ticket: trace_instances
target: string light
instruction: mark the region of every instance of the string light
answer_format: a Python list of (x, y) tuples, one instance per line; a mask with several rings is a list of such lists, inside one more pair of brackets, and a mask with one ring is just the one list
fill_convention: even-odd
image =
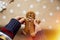
[(48, 29), (52, 29), (52, 26), (50, 25), (49, 24)]
[(34, 5), (32, 4), (30, 4), (30, 8), (34, 8)]
[(19, 3), (18, 2), (17, 7), (20, 7), (21, 4)]
[(55, 0), (50, 0), (51, 3), (55, 2), (53, 1)]
[(6, 16), (2, 16), (3, 19), (6, 19)]
[(48, 14), (51, 16), (53, 16), (53, 13), (51, 12)]
[(44, 18), (40, 21), (45, 22), (46, 22), (46, 19)]
[(59, 20), (57, 18), (56, 23), (59, 23)]
[(35, 12), (37, 16), (38, 15), (41, 13), (38, 11)]
[(44, 10), (45, 9), (48, 7), (45, 5), (42, 6)]
[(60, 10), (60, 7), (58, 6), (57, 5), (56, 10)]
[(13, 13), (15, 11), (12, 9), (10, 9), (10, 13)]
[(26, 14), (26, 10), (23, 10), (22, 13), (25, 14)]

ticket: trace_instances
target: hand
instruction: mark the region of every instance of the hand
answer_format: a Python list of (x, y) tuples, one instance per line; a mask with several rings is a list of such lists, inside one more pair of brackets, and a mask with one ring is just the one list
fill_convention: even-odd
[(35, 26), (35, 34), (39, 31), (41, 31), (41, 28), (39, 24), (40, 24), (40, 20), (36, 20), (35, 18), (34, 22)]
[(40, 20), (36, 20), (35, 18), (34, 22), (35, 26), (38, 26), (40, 24)]
[(23, 23), (25, 20), (25, 18), (18, 16), (14, 18), (19, 21), (21, 23)]

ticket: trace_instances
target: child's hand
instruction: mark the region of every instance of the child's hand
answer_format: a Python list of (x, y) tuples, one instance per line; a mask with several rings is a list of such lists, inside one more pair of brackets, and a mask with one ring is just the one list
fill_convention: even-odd
[(14, 18), (19, 21), (21, 23), (23, 23), (25, 20), (25, 18), (18, 16)]
[(40, 22), (40, 20), (34, 20), (35, 28), (35, 34), (39, 31), (41, 31), (41, 27), (39, 26)]
[(36, 20), (35, 18), (34, 22), (35, 26), (38, 26), (40, 24), (40, 20)]

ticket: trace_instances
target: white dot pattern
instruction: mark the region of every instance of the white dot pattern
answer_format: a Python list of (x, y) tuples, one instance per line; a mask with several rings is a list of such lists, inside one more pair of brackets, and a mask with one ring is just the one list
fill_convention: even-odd
[(56, 23), (59, 23), (59, 20), (57, 18)]
[(34, 8), (34, 5), (32, 4), (30, 4), (30, 8)]
[(53, 1), (55, 0), (50, 0), (51, 3), (55, 2)]
[(20, 3), (19, 4), (18, 2), (17, 7), (20, 7)]
[(49, 24), (48, 29), (52, 29), (52, 26), (50, 25)]
[(46, 9), (48, 7), (45, 5), (43, 5), (43, 9)]
[(6, 19), (6, 16), (2, 16), (3, 19)]
[(10, 13), (13, 13), (15, 11), (12, 9), (10, 9)]
[(51, 16), (53, 16), (53, 13), (51, 12), (48, 14)]
[(44, 18), (40, 21), (45, 22), (46, 22), (46, 19)]
[[(13, 16), (18, 16), (19, 15), (19, 16), (25, 16), (28, 11), (32, 11), (35, 12), (37, 17), (36, 18), (41, 19), (41, 23), (42, 23), (42, 25), (44, 25), (45, 26), (44, 23), (47, 23), (46, 25), (50, 24), (50, 26), (48, 26), (48, 29), (54, 28), (55, 25), (54, 24), (56, 24), (56, 25), (60, 23), (60, 4), (59, 4), (60, 2), (58, 0), (44, 0), (44, 1), (43, 0), (16, 0), (8, 5), (8, 2), (5, 1), (2, 1), (2, 0), (0, 1), (0, 13), (1, 14), (0, 17), (1, 19), (0, 19), (0, 22), (3, 24), (3, 21), (5, 21), (5, 20), (2, 20), (2, 19), (5, 19), (7, 20), (14, 17)], [(3, 9), (8, 8), (4, 11), (2, 13), (1, 12)], [(51, 25), (54, 25), (51, 27)], [(13, 14), (12, 16), (11, 14)], [(4, 23), (5, 25), (6, 23)], [(7, 18), (7, 17), (9, 17)], [(59, 18), (57, 19), (57, 18)], [(56, 23), (58, 23), (56, 24)], [(3, 14), (2, 14), (3, 13)], [(7, 21), (6, 22), (7, 22)]]
[(35, 12), (37, 16), (38, 15), (41, 13), (38, 11)]
[(58, 6), (57, 5), (56, 10), (60, 10), (60, 7)]

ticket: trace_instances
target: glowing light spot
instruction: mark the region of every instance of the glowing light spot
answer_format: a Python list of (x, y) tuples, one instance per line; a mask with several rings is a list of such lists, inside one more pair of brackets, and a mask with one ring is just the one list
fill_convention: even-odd
[(53, 16), (53, 13), (51, 12), (48, 14), (51, 16)]
[(52, 29), (52, 28), (51, 24), (49, 27), (48, 25), (48, 29)]
[(42, 22), (46, 22), (46, 19), (44, 18), (43, 17)]
[(59, 20), (56, 20), (56, 23), (59, 23)]
[(6, 19), (6, 16), (1, 17), (4, 19)]
[(26, 10), (23, 10), (22, 13), (25, 14), (26, 14)]
[(55, 2), (53, 1), (55, 0), (50, 0), (51, 3)]
[(56, 10), (60, 10), (60, 7), (58, 6), (57, 5)]
[(30, 4), (30, 8), (34, 8), (34, 5), (32, 4)]
[(48, 7), (45, 5), (42, 6), (44, 10), (45, 9)]
[(37, 0), (35, 1), (40, 2), (42, 0)]
[(38, 15), (41, 13), (38, 11), (35, 12), (37, 16)]
[(10, 13), (13, 13), (15, 11), (12, 9), (10, 9)]
[(17, 5), (17, 7), (20, 7), (21, 6), (19, 2)]
[(2, 11), (3, 10), (0, 6), (0, 11)]

